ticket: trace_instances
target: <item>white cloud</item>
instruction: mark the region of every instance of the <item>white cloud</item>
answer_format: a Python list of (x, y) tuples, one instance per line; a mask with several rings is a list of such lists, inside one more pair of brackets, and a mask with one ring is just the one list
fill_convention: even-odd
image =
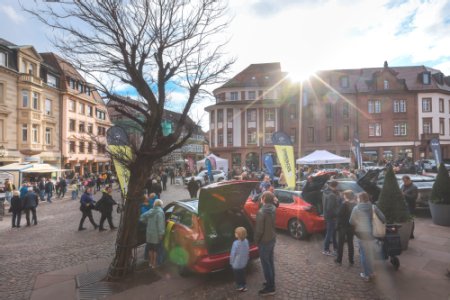
[(0, 12), (4, 14), (13, 22), (17, 24), (23, 23), (25, 20), (24, 16), (18, 13), (14, 7), (10, 5), (6, 5), (2, 4), (4, 5), (0, 5)]

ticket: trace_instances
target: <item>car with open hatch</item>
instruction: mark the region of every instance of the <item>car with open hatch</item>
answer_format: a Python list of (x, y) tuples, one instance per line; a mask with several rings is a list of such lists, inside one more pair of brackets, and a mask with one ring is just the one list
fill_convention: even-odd
[[(208, 171), (207, 170), (203, 170), (196, 175), (195, 176), (189, 176), (184, 179), (184, 183), (187, 185), (191, 179), (191, 177), (193, 177), (196, 182), (197, 182), (199, 186), (204, 186), (207, 182), (208, 175)], [(226, 180), (227, 176), (223, 170), (213, 170), (211, 171), (214, 181), (215, 182), (219, 182), (225, 180)]]
[(253, 241), (254, 228), (252, 222), (244, 212), (243, 207), (248, 196), (258, 183), (253, 181), (225, 181), (208, 185), (200, 190), (199, 198), (175, 201), (167, 205), (164, 209), (166, 220), (166, 229), (164, 241), (169, 260), (178, 265), (180, 273), (184, 274), (187, 270), (199, 273), (208, 273), (218, 271), (228, 267), (232, 244), (235, 239), (235, 227), (245, 227), (248, 233), (247, 238), (250, 245), (250, 259), (259, 258), (258, 248)]

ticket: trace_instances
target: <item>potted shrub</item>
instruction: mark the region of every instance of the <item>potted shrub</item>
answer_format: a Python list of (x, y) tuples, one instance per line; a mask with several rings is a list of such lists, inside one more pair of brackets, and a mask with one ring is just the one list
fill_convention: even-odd
[(449, 173), (442, 162), (439, 167), (437, 176), (432, 188), (431, 199), (430, 197), (429, 205), (432, 217), (433, 223), (437, 225), (446, 226), (450, 226), (450, 180)]
[(387, 224), (401, 224), (399, 231), (403, 251), (407, 249), (413, 224), (411, 216), (408, 209), (407, 204), (401, 191), (394, 173), (392, 167), (389, 167), (386, 173), (384, 183), (379, 196), (377, 204), (378, 208), (382, 211), (386, 218)]

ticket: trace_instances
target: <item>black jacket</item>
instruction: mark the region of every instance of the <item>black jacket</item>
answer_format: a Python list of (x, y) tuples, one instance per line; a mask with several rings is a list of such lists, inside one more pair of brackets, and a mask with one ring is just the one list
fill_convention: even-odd
[(198, 183), (194, 180), (190, 180), (188, 183), (187, 188), (190, 194), (191, 193), (196, 195), (198, 191), (199, 187)]
[(161, 184), (159, 183), (152, 183), (151, 190), (149, 190), (153, 193), (157, 194), (159, 196), (161, 194), (162, 190)]
[(101, 199), (97, 202), (95, 207), (102, 213), (111, 213), (113, 209), (113, 206), (117, 204), (115, 200), (113, 199), (111, 195), (105, 192), (103, 192)]
[(323, 212), (325, 220), (331, 220), (336, 219), (337, 214), (341, 201), (340, 197), (337, 191), (334, 191), (329, 188), (325, 190), (324, 190), (322, 198), (323, 204)]
[(353, 228), (353, 227), (349, 222), (350, 217), (353, 209), (356, 205), (356, 202), (354, 202), (344, 201), (339, 207), (337, 215), (337, 228), (345, 230)]
[(38, 197), (36, 193), (32, 191), (28, 191), (23, 200), (23, 208), (27, 209), (30, 208), (37, 207), (39, 202), (38, 199)]
[(11, 199), (11, 212), (15, 213), (19, 213), (23, 208), (23, 204), (19, 196), (13, 196)]
[(50, 193), (53, 192), (54, 188), (54, 184), (50, 181), (48, 181), (45, 185), (45, 191), (46, 193)]

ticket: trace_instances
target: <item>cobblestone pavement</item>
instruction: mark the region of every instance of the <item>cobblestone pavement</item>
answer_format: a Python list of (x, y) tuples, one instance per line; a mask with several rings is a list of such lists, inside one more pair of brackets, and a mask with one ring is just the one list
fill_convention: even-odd
[[(0, 300), (12, 300), (29, 299), (37, 275), (90, 261), (96, 259), (107, 258), (113, 256), (116, 231), (106, 231), (102, 232), (94, 231), (90, 223), (87, 219), (84, 226), (88, 229), (82, 232), (77, 231), (81, 213), (79, 209), (79, 200), (71, 201), (69, 194), (63, 199), (54, 199), (52, 205), (42, 201), (37, 209), (38, 225), (26, 227), (25, 215), (22, 215), (21, 228), (11, 228), (11, 215), (7, 214), (0, 223)], [(169, 186), (168, 191), (164, 191), (161, 196), (166, 204), (175, 199), (189, 198), (187, 190), (179, 186)], [(114, 225), (118, 225), (118, 216), (114, 211), (113, 216)], [(99, 223), (100, 216), (99, 212), (94, 212), (94, 219)], [(95, 196), (96, 201), (102, 195), (98, 192)], [(120, 199), (116, 191), (113, 199)]]

